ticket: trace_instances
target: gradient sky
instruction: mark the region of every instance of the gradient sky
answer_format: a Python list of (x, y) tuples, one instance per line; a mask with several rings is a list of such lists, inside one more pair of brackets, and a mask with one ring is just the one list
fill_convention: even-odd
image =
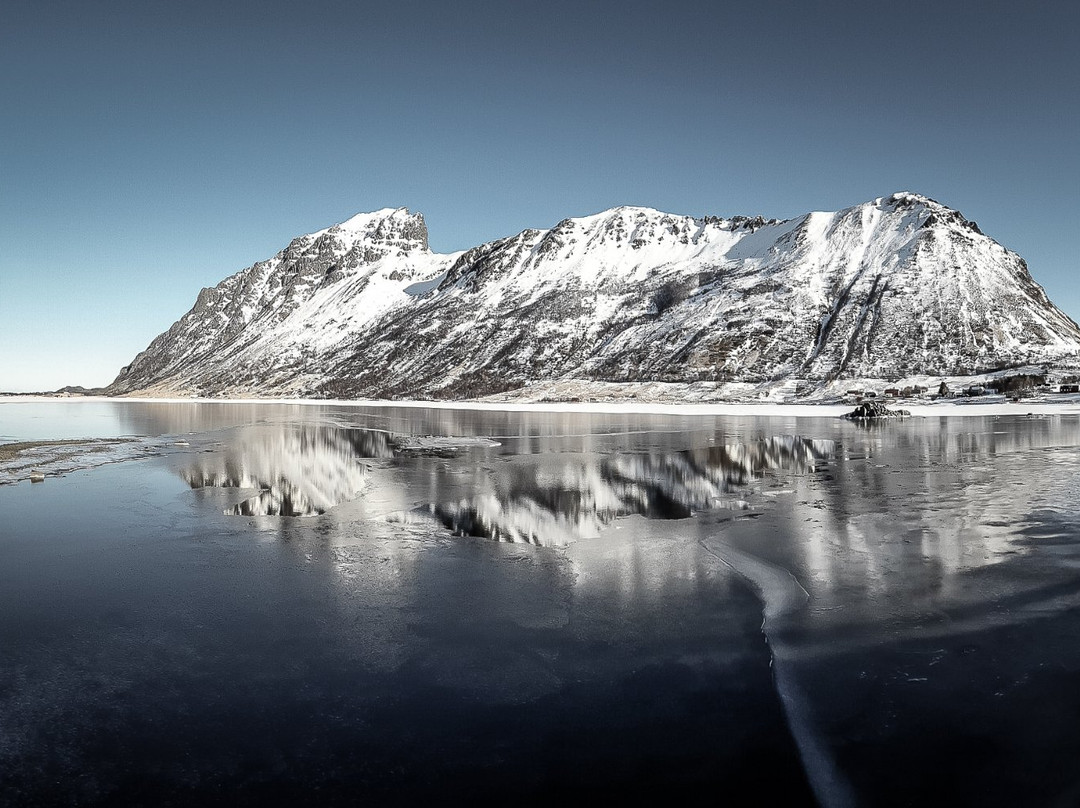
[(34, 2), (3, 0), (0, 23), (0, 390), (52, 390), (65, 384), (102, 385), (193, 304), (198, 290), (280, 250), (293, 237), (377, 208), (403, 206), (425, 213), (433, 249), (446, 252), (621, 204), (645, 205), (674, 213), (790, 217), (812, 210), (834, 210), (901, 190), (921, 192), (963, 212), (993, 238), (1025, 257), (1034, 276), (1067, 313), (1080, 320), (1077, 244), (1080, 232), (1080, 12), (1076, 3), (916, 2), (563, 3), (163, 2)]

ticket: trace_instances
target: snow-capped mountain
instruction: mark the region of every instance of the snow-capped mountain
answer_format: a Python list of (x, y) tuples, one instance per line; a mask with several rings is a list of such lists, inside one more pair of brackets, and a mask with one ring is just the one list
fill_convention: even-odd
[(292, 241), (284, 251), (200, 292), (195, 307), (121, 371), (109, 393), (470, 398), (557, 380), (628, 382), (775, 382), (798, 379), (818, 384), (845, 378), (902, 378), (918, 374), (967, 375), (1080, 353), (1080, 327), (1051, 303), (1020, 257), (995, 242), (957, 212), (917, 194), (899, 193), (833, 213), (814, 212), (789, 220), (676, 216), (645, 208), (624, 207), (561, 222), (549, 230), (530, 230), (450, 256), (430, 252), (423, 217), (403, 209), (377, 211)]

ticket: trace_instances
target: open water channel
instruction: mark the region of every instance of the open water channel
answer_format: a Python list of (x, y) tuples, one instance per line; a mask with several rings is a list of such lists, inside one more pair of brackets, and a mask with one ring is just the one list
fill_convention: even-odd
[(1080, 417), (920, 417), (867, 429), (841, 419), (515, 412), (272, 403), (0, 402), (0, 442), (125, 437), (122, 442), (41, 446), (0, 464), (0, 593), (0, 803), (122, 804), (415, 803), (432, 799), (536, 803), (574, 796), (642, 802), (658, 794), (683, 803), (818, 805), (1076, 805), (1080, 796)]

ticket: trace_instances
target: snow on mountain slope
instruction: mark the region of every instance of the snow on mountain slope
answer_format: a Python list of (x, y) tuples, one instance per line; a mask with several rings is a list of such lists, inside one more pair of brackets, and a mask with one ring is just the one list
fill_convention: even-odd
[(792, 220), (676, 216), (645, 208), (622, 207), (482, 245), (455, 256), (431, 254), (422, 217), (401, 209), (379, 211), (295, 240), (283, 252), (202, 292), (194, 308), (121, 372), (110, 392), (150, 391), (244, 394), (465, 398), (552, 380), (765, 382), (804, 379), (821, 384), (840, 378), (973, 373), (1080, 352), (1080, 329), (1048, 300), (1019, 257), (984, 235), (960, 214), (922, 196), (902, 192), (834, 213), (812, 213)]
[(230, 388), (260, 389), (289, 382), (280, 370), (331, 352), (342, 341), (389, 308), (410, 301), (409, 284), (437, 279), (456, 256), (430, 253), (423, 216), (401, 208), (361, 214), (335, 226), (295, 239), (273, 258), (258, 263), (199, 293), (195, 306), (122, 370), (112, 388), (127, 390), (164, 384), (187, 386), (195, 379), (207, 391)]

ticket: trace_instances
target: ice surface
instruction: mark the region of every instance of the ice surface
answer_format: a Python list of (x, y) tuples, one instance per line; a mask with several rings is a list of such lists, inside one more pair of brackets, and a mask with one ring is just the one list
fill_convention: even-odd
[[(149, 788), (155, 800), (232, 796), (257, 788), (299, 798), (312, 788), (348, 799), (423, 801), (463, 788), (477, 800), (561, 799), (588, 786), (628, 799), (645, 787), (688, 800), (703, 789), (760, 789), (760, 771), (769, 771), (771, 796), (786, 804), (1056, 804), (1072, 793), (1080, 660), (1080, 519), (1080, 419), (1075, 415), (915, 418), (868, 430), (834, 417), (606, 413), (272, 404), (84, 402), (87, 415), (113, 409), (116, 434), (139, 432), (190, 445), (138, 463), (113, 464), (39, 484), (1, 487), (0, 625), (6, 649), (0, 661), (0, 802), (122, 801)], [(349, 496), (311, 519), (222, 514), (252, 493), (242, 488), (188, 487), (191, 470), (247, 484), (294, 482), (311, 498)], [(433, 518), (431, 506), (471, 511), (507, 533), (533, 536), (532, 544), (496, 542)], [(452, 437), (458, 451), (380, 454), (393, 443), (376, 435)], [(21, 439), (27, 424), (8, 417), (3, 431)], [(389, 518), (420, 510), (421, 520)]]

